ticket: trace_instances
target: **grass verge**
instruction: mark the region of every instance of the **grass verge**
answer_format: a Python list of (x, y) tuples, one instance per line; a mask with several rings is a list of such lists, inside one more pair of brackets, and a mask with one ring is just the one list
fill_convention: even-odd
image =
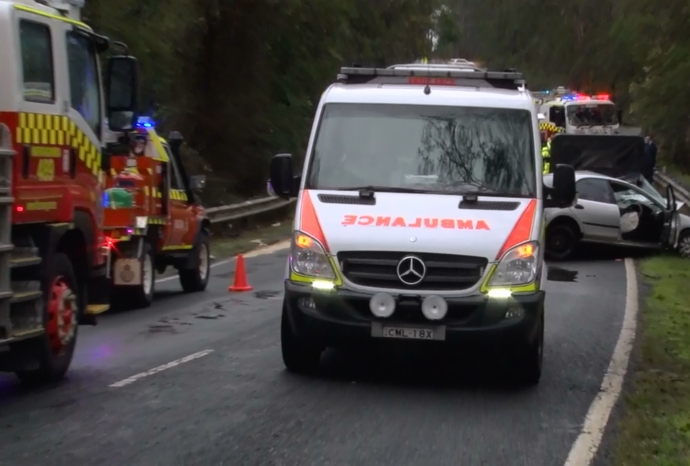
[(641, 273), (652, 289), (642, 309), (640, 331), (638, 338), (640, 352), (630, 388), (624, 398), (625, 404), (615, 451), (616, 459), (615, 464), (621, 466), (665, 466), (690, 464), (690, 300), (688, 294), (690, 286), (690, 262), (682, 258), (667, 256), (658, 256), (641, 262)]
[(284, 240), (289, 239), (292, 231), (293, 219), (289, 218), (266, 226), (260, 226), (252, 229), (246, 230), (236, 236), (231, 237), (223, 236), (213, 236), (211, 246), (211, 254), (215, 256), (216, 261), (235, 256), (235, 255), (246, 253), (259, 247), (272, 244)]

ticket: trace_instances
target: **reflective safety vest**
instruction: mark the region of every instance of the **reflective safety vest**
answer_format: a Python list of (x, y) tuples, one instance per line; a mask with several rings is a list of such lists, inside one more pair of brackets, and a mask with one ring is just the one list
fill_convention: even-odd
[(542, 148), (541, 154), (543, 159), (543, 174), (550, 174), (550, 167), (551, 145), (551, 139), (549, 139), (546, 144)]

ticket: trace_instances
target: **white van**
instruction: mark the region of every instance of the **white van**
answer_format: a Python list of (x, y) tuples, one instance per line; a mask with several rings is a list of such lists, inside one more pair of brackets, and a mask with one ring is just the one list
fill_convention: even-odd
[(536, 108), (519, 72), (467, 72), (453, 67), (422, 69), (401, 65), (389, 69), (343, 68), (336, 82), (324, 92), (317, 110), (302, 175), (294, 176), (292, 158), (288, 153), (274, 156), (269, 180), (277, 196), (299, 198), (291, 253), (287, 264), (281, 334), (283, 358), (288, 370), (300, 372), (316, 369), (323, 349), (390, 339), (429, 340), (450, 346), (466, 342), (505, 344), (507, 353), (515, 358), (524, 381), (537, 384), (541, 373), (544, 325), (543, 256), (543, 213), (547, 197), (550, 205), (572, 206), (575, 195), (573, 168), (563, 165), (556, 168), (554, 188), (544, 188)]

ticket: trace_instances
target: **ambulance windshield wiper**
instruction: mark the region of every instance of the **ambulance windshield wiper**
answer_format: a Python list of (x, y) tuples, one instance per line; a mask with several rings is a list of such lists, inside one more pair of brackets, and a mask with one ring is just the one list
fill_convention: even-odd
[(383, 186), (367, 185), (369, 186), (353, 187), (339, 188), (335, 188), (335, 190), (346, 191), (359, 191), (359, 196), (363, 198), (369, 198), (373, 197), (376, 192), (408, 193), (428, 193), (432, 191), (427, 190), (412, 188), (408, 188), (388, 186)]

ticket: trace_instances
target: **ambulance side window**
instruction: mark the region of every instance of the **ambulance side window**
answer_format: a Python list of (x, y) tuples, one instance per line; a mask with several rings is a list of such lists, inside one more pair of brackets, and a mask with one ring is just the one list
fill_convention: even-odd
[(55, 103), (54, 86), (54, 75), (51, 33), (49, 27), (43, 24), (26, 20), (20, 20), (19, 26), (22, 62), (24, 100), (31, 102), (50, 104)]
[(80, 113), (99, 139), (100, 138), (101, 128), (101, 103), (100, 86), (97, 62), (97, 57), (93, 43), (84, 35), (73, 32), (68, 32), (66, 37), (71, 99), (71, 107)]
[(169, 148), (169, 146), (165, 145), (165, 149), (169, 159), (169, 165), (171, 168), (171, 189), (181, 190), (185, 190), (179, 170), (175, 159)]

